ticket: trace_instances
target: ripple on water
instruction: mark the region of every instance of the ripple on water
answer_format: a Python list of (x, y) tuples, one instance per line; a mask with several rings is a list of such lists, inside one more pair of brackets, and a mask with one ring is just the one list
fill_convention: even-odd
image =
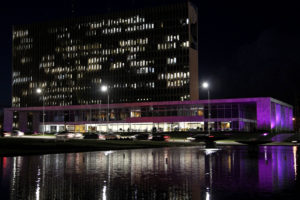
[(32, 156), (0, 158), (1, 163), (1, 182), (0, 186), (2, 195), (11, 199), (233, 199), (274, 199), (287, 196), (290, 198), (299, 197), (299, 192), (295, 189), (299, 184), (298, 162), (299, 154), (298, 147), (266, 147), (248, 148), (244, 146), (236, 146), (232, 147), (223, 147), (219, 149), (205, 149), (197, 147), (190, 147), (110, 151), (44, 155), (45, 156)]

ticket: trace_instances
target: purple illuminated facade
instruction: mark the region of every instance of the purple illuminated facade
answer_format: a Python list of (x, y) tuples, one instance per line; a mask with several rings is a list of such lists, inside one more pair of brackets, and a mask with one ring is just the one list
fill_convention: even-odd
[(125, 131), (138, 132), (151, 131), (154, 127), (159, 130), (164, 132), (177, 131), (205, 131), (209, 129), (213, 131), (236, 131), (247, 132), (259, 130), (264, 130), (278, 132), (293, 130), (293, 107), (285, 103), (269, 97), (264, 97), (260, 98), (215, 99), (210, 100), (211, 114), (211, 118), (209, 122), (208, 117), (208, 100), (182, 101), (147, 102), (135, 103), (110, 104), (109, 114), (107, 114), (107, 104), (63, 106), (48, 106), (44, 108), (45, 116), (45, 123), (42, 119), (43, 111), (43, 107), (8, 108), (4, 110), (4, 130), (9, 132), (13, 128), (17, 128), (25, 132), (41, 132), (42, 129), (48, 132), (55, 132), (64, 130), (85, 132), (90, 131), (98, 131), (105, 132), (109, 131), (120, 132), (127, 132)]

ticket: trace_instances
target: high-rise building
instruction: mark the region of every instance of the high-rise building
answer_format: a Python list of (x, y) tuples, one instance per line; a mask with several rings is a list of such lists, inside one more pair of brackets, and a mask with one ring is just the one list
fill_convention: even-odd
[[(65, 19), (61, 21), (13, 26), (13, 80), (12, 107), (21, 107), (42, 106), (43, 102), (45, 106), (79, 105), (107, 103), (107, 97), (100, 92), (100, 86), (104, 84), (109, 86), (111, 103), (159, 101), (198, 100), (198, 46), (197, 10), (190, 2), (186, 2), (168, 6), (142, 9), (110, 14)], [(42, 96), (36, 93), (37, 88), (42, 89)]]

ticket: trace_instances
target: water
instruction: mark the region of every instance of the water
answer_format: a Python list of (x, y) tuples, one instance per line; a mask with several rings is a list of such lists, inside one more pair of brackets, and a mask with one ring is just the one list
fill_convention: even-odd
[(201, 199), (205, 200), (224, 199), (300, 199), (299, 185), (299, 154), (298, 147), (286, 146), (250, 148), (242, 146), (223, 147), (219, 150), (205, 150), (197, 147), (168, 148), (96, 152), (76, 153), (30, 156), (8, 157), (0, 157), (0, 199), (104, 199)]

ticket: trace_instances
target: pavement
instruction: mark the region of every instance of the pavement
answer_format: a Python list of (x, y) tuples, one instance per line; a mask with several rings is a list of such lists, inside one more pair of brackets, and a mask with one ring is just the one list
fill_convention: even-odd
[(241, 143), (229, 140), (219, 140), (215, 142), (217, 143), (215, 144), (220, 145), (243, 145), (245, 144), (241, 144)]
[[(36, 136), (30, 135), (24, 135), (26, 136), (21, 136), (17, 138), (22, 138), (39, 139), (47, 139), (52, 140), (57, 138), (55, 136), (51, 136), (47, 135), (46, 136), (40, 135), (34, 135)], [(216, 141), (215, 141), (217, 145), (245, 145), (238, 142), (236, 142), (232, 140), (218, 140)], [(265, 144), (263, 145), (280, 145), (291, 146), (295, 146), (295, 145), (299, 146), (300, 144), (299, 142), (295, 143), (291, 142), (281, 142), (273, 141), (273, 142)], [(186, 139), (171, 139), (168, 141), (173, 142), (190, 142)], [(202, 143), (204, 142), (200, 142), (198, 143)], [(15, 137), (14, 135), (13, 137)]]
[(47, 136), (39, 135), (35, 136), (27, 135), (26, 136), (22, 136), (19, 138), (23, 138), (38, 139), (55, 139), (55, 136)]

